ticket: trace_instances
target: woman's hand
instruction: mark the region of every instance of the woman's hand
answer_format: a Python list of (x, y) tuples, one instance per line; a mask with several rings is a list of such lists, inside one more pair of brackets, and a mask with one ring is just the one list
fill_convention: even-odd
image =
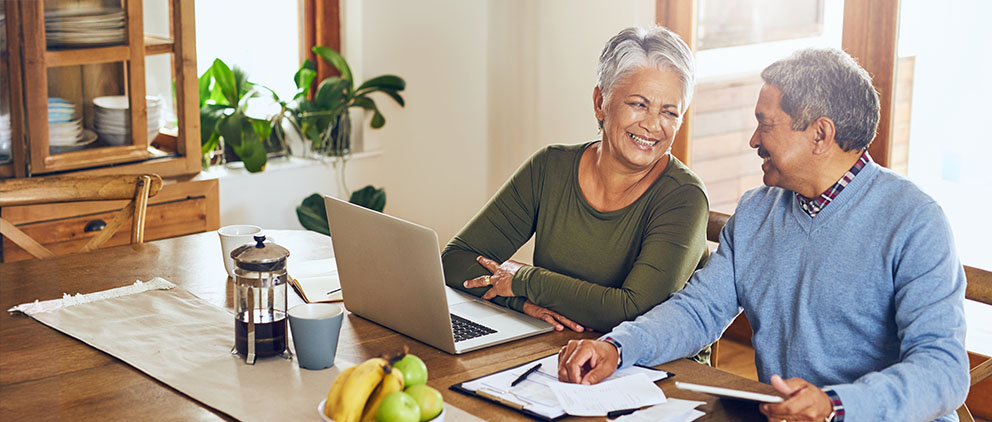
[(512, 260), (508, 260), (501, 264), (484, 257), (480, 256), (476, 258), (480, 264), (493, 274), (490, 276), (483, 276), (465, 281), (463, 285), (467, 288), (483, 287), (492, 286), (481, 298), (488, 300), (498, 296), (512, 297), (516, 295), (512, 292), (512, 280), (515, 274), (524, 264)]
[(562, 331), (565, 326), (576, 332), (584, 332), (584, 327), (554, 311), (537, 305), (528, 300), (523, 304), (523, 312), (527, 315), (547, 322), (553, 325), (556, 331)]

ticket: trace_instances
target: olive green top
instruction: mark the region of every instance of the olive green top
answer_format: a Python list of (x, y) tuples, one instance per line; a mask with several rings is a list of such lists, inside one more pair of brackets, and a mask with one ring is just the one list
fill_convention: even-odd
[(702, 265), (708, 256), (705, 233), (708, 217), (708, 203), (702, 181), (676, 158), (671, 157), (665, 170), (641, 197), (622, 209), (606, 212), (598, 211), (586, 201), (578, 182), (579, 163), (584, 150), (598, 141), (577, 145), (552, 145), (538, 152), (522, 165), (489, 202), (448, 244), (442, 254), (445, 279), (450, 286), (480, 297), (489, 287), (467, 289), (461, 284), (466, 280), (490, 273), (474, 259), (481, 255), (499, 262), (508, 260), (532, 235), (536, 235), (533, 263), (520, 269), (513, 278), (513, 298), (498, 297), (493, 301), (521, 311), (526, 298), (538, 305), (554, 310), (586, 327), (605, 333), (625, 320), (632, 320), (681, 290), (693, 271)]

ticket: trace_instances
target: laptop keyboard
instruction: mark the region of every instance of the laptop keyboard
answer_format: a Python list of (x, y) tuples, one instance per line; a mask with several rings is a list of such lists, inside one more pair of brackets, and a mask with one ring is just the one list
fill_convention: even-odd
[(451, 318), (454, 336), (454, 341), (457, 342), (466, 340), (497, 332), (496, 330), (461, 317), (451, 314)]

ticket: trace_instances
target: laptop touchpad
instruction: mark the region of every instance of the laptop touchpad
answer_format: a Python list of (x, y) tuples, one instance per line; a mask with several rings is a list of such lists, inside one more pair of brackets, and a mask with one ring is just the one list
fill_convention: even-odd
[(464, 302), (450, 306), (451, 312), (469, 319), (478, 320), (489, 317), (504, 314), (500, 310), (494, 309), (481, 303), (473, 302)]

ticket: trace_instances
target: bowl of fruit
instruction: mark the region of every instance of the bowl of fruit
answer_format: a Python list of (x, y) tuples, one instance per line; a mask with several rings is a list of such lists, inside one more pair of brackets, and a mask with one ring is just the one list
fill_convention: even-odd
[(317, 409), (324, 420), (334, 422), (366, 422), (370, 421), (385, 422), (444, 422), (443, 398), (439, 391), (427, 385), (427, 367), (421, 359), (414, 355), (405, 353), (388, 358), (377, 357), (343, 370), (333, 382), (326, 399), (320, 402)]

